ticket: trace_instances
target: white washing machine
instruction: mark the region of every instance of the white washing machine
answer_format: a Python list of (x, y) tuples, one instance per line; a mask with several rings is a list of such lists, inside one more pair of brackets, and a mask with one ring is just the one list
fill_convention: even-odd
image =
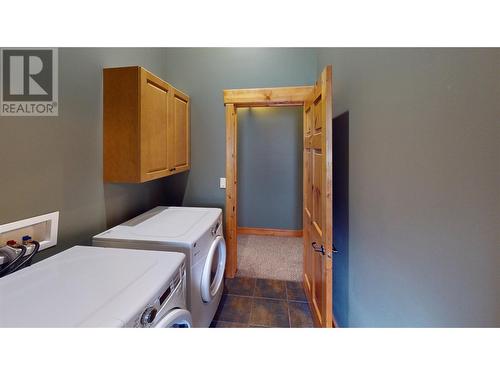
[(222, 230), (222, 210), (217, 208), (177, 207), (167, 207), (159, 206), (131, 220), (95, 236), (92, 244), (96, 246), (179, 252), (186, 254), (187, 266), (187, 283), (189, 287), (187, 295), (188, 308), (192, 315), (194, 327), (209, 327), (219, 304), (223, 290), (226, 255), (226, 247)]
[(0, 279), (0, 327), (191, 327), (191, 317), (186, 305), (186, 286), (185, 255), (177, 253), (104, 248), (84, 246), (76, 246)]

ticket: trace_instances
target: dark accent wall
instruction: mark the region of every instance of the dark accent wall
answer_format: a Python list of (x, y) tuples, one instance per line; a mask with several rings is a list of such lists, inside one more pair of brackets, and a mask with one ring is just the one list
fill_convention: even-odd
[(76, 244), (89, 244), (91, 236), (159, 204), (182, 203), (187, 174), (166, 178), (143, 184), (104, 184), (102, 180), (102, 67), (141, 65), (163, 78), (165, 67), (165, 49), (135, 48), (118, 49), (60, 48), (59, 53), (59, 117), (0, 117), (0, 169), (3, 177), (0, 192), (0, 223), (6, 223), (54, 211), (60, 211), (58, 247), (42, 251), (37, 259), (44, 258)]
[(347, 111), (333, 118), (333, 167), (333, 244), (338, 252), (334, 254), (334, 261), (332, 265), (333, 279), (333, 310), (337, 326), (340, 327), (349, 327), (349, 112)]
[(303, 111), (302, 107), (277, 107), (275, 108), (243, 108), (238, 110), (238, 225), (242, 227), (252, 227), (282, 229), (302, 229), (302, 174), (303, 136), (302, 123)]
[(343, 49), (319, 49), (318, 72), (327, 64), (333, 64), (335, 116), (349, 109), (349, 203), (348, 320), (350, 326), (378, 327), (383, 326), (431, 327), (440, 326), (500, 326), (500, 193), (500, 74), (500, 49)]

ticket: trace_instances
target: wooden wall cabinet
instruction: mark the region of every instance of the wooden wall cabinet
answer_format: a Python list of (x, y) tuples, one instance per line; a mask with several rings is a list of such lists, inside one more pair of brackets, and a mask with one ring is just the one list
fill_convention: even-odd
[(106, 68), (103, 72), (103, 141), (104, 181), (119, 183), (140, 183), (182, 172), (190, 169), (190, 100), (188, 96), (141, 67), (122, 67), (118, 68)]

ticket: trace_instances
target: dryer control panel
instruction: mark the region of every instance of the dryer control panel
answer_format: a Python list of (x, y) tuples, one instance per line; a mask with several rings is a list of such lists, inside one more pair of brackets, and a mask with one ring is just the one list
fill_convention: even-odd
[(185, 265), (184, 262), (175, 275), (158, 294), (144, 309), (135, 322), (134, 327), (148, 328), (155, 325), (155, 322), (162, 318), (166, 314), (173, 309), (180, 308), (184, 309), (186, 305), (186, 274)]

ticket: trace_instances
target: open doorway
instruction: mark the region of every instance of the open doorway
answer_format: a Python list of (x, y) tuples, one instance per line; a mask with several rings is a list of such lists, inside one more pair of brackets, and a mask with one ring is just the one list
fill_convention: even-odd
[(237, 113), (238, 130), (237, 135), (237, 161), (238, 181), (237, 190), (238, 202), (237, 225), (238, 260), (237, 276), (292, 281), (302, 281), (303, 257), (302, 222), (302, 208), (303, 186), (302, 180), (303, 112), (301, 107), (257, 107), (255, 108), (238, 108)]
[[(305, 296), (307, 303), (301, 304), (301, 311), (311, 311), (315, 326), (329, 327), (333, 326), (332, 311), (332, 260), (335, 249), (332, 242), (332, 169), (332, 123), (333, 85), (332, 67), (328, 65), (322, 71), (314, 86), (305, 86), (270, 88), (236, 89), (224, 90), (224, 98), (226, 129), (226, 179), (225, 232), (227, 251), (225, 276), (233, 281), (226, 284), (227, 295), (245, 290), (255, 301), (245, 302), (252, 304), (250, 322), (257, 315), (263, 318), (271, 316), (272, 306), (266, 306), (270, 309), (252, 308), (256, 304), (262, 304), (258, 297), (276, 298), (274, 291), (279, 289), (282, 308), (281, 315), (289, 326), (293, 326), (291, 307), (296, 305), (289, 298), (294, 296), (296, 291)], [(301, 107), (303, 111), (303, 219), (302, 223), (303, 239), (303, 283), (279, 281), (279, 288), (275, 288), (276, 280), (259, 279), (243, 280), (235, 278), (238, 266), (238, 168), (238, 109), (256, 107)], [(240, 305), (234, 298), (227, 298), (228, 303), (221, 303), (219, 318), (224, 316), (225, 306), (232, 315), (230, 306)]]

